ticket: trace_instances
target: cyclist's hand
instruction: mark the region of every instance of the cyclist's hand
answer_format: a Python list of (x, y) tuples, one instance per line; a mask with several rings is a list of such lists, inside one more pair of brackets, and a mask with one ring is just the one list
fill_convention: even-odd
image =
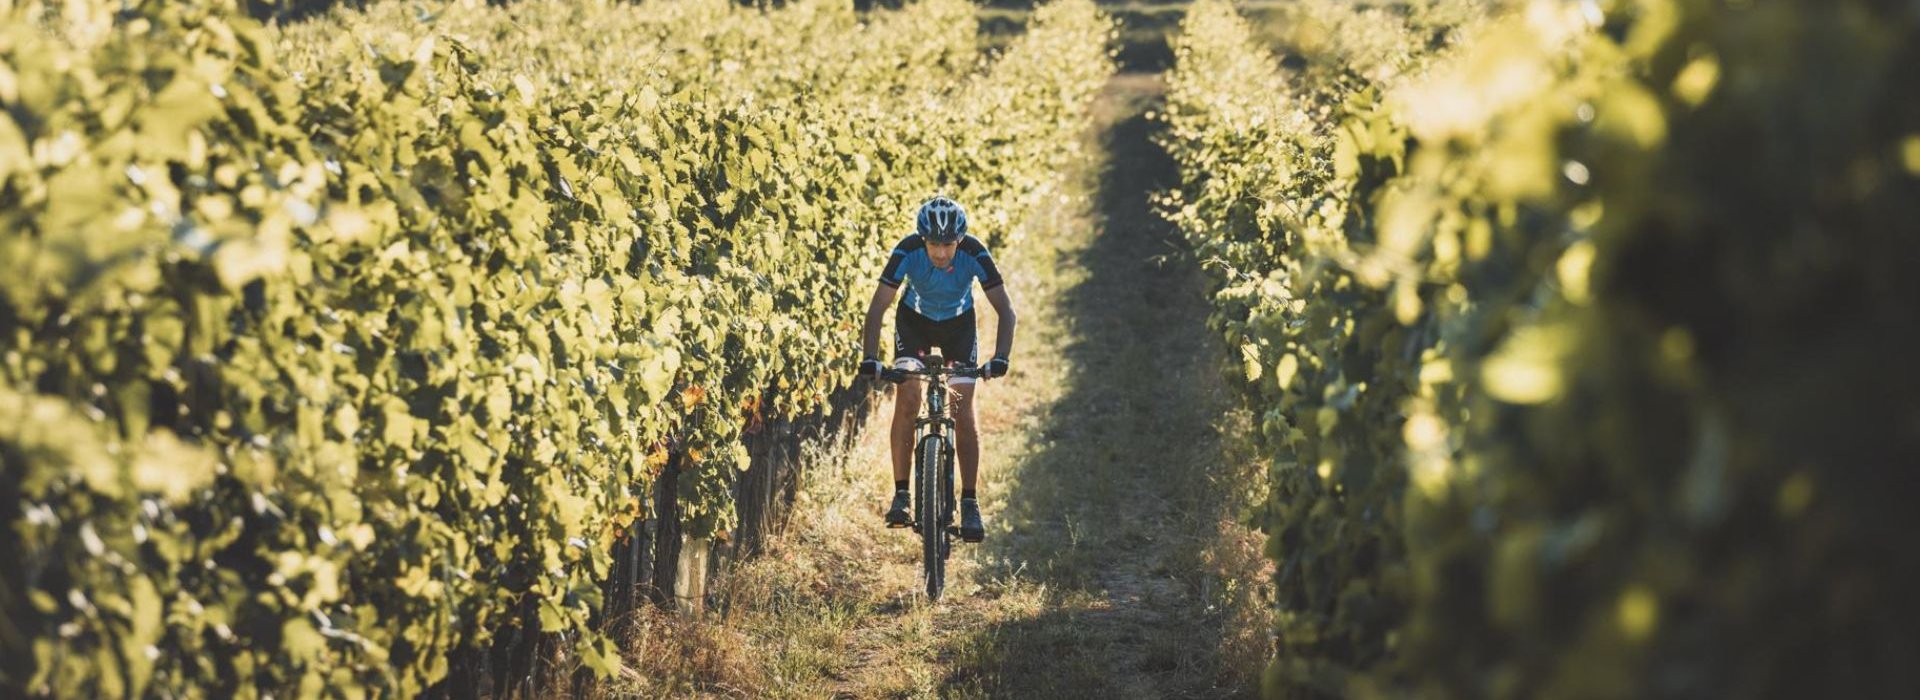
[(998, 378), (1003, 377), (1010, 371), (1010, 364), (1008, 359), (1004, 357), (996, 357), (987, 362), (986, 369), (986, 378)]
[(869, 357), (862, 360), (859, 366), (858, 375), (876, 380), (880, 380), (885, 366), (876, 358)]

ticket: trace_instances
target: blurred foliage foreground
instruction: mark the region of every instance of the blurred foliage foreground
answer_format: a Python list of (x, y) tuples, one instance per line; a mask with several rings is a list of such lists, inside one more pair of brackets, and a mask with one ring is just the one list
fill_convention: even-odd
[(861, 16), (843, 1), (804, 0), (761, 11), (718, 0), (656, 2), (386, 3), (268, 31), (229, 0), (0, 0), (0, 523), (0, 695), (211, 697), (414, 696), (447, 677), (449, 659), (475, 652), (508, 627), (569, 636), (586, 668), (610, 675), (620, 661), (597, 625), (613, 540), (647, 512), (650, 484), (669, 460), (680, 465), (673, 499), (689, 536), (724, 537), (734, 521), (730, 490), (747, 459), (741, 431), (812, 411), (847, 382), (865, 292), (920, 199), (942, 188), (970, 203), (990, 245), (1018, 248), (1015, 216), (1059, 195), (1048, 186), (1072, 151), (1085, 104), (1110, 70), (1110, 25), (1086, 0), (1064, 0), (1039, 9), (1025, 34), (994, 58), (976, 50), (971, 5), (942, 0)]
[(1302, 0), (1276, 30), (1277, 54), (1228, 4), (1207, 0), (1191, 11), (1176, 45), (1166, 144), (1183, 166), (1183, 188), (1165, 201), (1218, 279), (1214, 325), (1239, 352), (1235, 373), (1271, 454), (1270, 500), (1261, 516), (1276, 564), (1278, 653), (1265, 680), (1272, 695), (1491, 697), (1920, 697), (1920, 550), (1910, 540), (1920, 529), (1920, 372), (1914, 368), (1920, 309), (1920, 3), (1887, 0), (1410, 2), (1385, 8)]

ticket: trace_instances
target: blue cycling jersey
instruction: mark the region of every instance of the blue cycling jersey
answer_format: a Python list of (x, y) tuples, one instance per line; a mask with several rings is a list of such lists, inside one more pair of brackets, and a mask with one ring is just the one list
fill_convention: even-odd
[(971, 291), (974, 280), (979, 280), (983, 290), (991, 290), (1004, 284), (1001, 276), (988, 250), (982, 242), (971, 236), (963, 236), (949, 267), (943, 270), (934, 266), (926, 250), (926, 241), (915, 233), (902, 240), (895, 248), (879, 279), (881, 283), (897, 289), (904, 283), (909, 287), (902, 303), (916, 312), (935, 321), (948, 320), (970, 311), (973, 305)]

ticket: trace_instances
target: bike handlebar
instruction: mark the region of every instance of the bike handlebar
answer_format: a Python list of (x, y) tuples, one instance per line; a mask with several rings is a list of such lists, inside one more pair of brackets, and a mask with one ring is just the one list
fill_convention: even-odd
[(927, 367), (923, 369), (907, 369), (889, 368), (883, 369), (881, 376), (882, 380), (898, 384), (914, 376), (922, 376), (931, 377), (942, 374), (954, 377), (977, 378), (987, 378), (986, 370), (982, 367)]

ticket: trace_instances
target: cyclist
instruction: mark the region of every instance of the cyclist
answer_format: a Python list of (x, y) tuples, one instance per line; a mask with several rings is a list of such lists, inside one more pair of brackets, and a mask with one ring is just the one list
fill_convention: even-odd
[[(881, 274), (866, 315), (860, 374), (877, 379), (885, 368), (877, 357), (882, 316), (904, 284), (907, 289), (895, 310), (894, 366), (899, 369), (923, 369), (920, 358), (936, 347), (957, 366), (978, 367), (972, 288), (976, 279), (998, 316), (995, 354), (985, 367), (987, 377), (996, 378), (1007, 374), (1016, 317), (1000, 273), (984, 243), (967, 233), (968, 219), (965, 209), (948, 197), (937, 196), (922, 203), (916, 218), (916, 231), (899, 242)], [(972, 377), (954, 377), (949, 384), (960, 398), (952, 403), (961, 483), (961, 539), (970, 542), (982, 542), (985, 533), (976, 498), (979, 449), (973, 400), (977, 388)], [(908, 482), (915, 426), (924, 391), (896, 391), (891, 433), (892, 464), (896, 490), (885, 520), (890, 528), (910, 526)]]

